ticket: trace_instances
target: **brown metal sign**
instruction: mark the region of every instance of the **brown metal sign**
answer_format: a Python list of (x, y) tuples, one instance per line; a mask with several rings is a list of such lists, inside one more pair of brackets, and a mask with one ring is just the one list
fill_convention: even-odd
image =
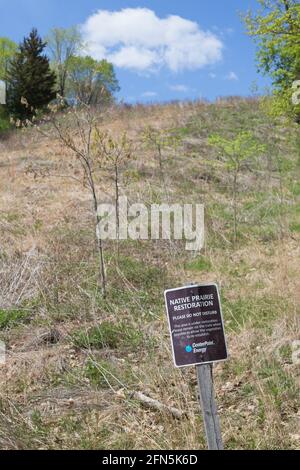
[(175, 367), (181, 367), (227, 360), (228, 356), (219, 294), (217, 284), (209, 284), (207, 285), (193, 285), (165, 291), (165, 300), (170, 330)]

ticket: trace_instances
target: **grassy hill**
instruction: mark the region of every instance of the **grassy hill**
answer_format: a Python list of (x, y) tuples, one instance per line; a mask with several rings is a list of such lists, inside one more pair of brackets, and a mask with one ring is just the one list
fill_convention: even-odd
[[(220, 284), (230, 360), (214, 367), (215, 385), (225, 447), (230, 449), (299, 448), (299, 368), (296, 351), (299, 346), (300, 264), (300, 140), (298, 127), (269, 120), (258, 99), (229, 98), (212, 104), (201, 102), (115, 108), (101, 125), (119, 134), (126, 131), (135, 144), (134, 157), (121, 170), (121, 189), (132, 202), (160, 203), (167, 201), (182, 203), (201, 203), (205, 204), (206, 234), (205, 249), (198, 255), (185, 251), (183, 242), (153, 241), (126, 241), (120, 243), (119, 261), (115, 242), (104, 242), (108, 279), (108, 297), (103, 299), (98, 287), (90, 195), (81, 183), (66, 177), (73, 158), (60, 142), (47, 139), (33, 129), (15, 131), (0, 139), (0, 338), (7, 346), (7, 362), (0, 367), (0, 447), (12, 449), (202, 449), (206, 446), (197, 396), (195, 369), (176, 370), (173, 366), (163, 296), (164, 289), (196, 282), (216, 282)], [(240, 174), (237, 199), (238, 239), (235, 247), (233, 241), (232, 174), (223, 164), (217, 149), (208, 143), (209, 136), (215, 133), (232, 140), (240, 131), (249, 131), (267, 148), (254, 162), (246, 161)], [(164, 180), (162, 185), (156, 149), (144, 145), (142, 134), (147, 125), (175, 133), (177, 144), (163, 150)], [(148, 409), (134, 397), (134, 390), (165, 403), (187, 413), (177, 421), (170, 413)], [(113, 175), (99, 173), (99, 184), (113, 197)], [(29, 168), (44, 170), (44, 177), (35, 178)]]

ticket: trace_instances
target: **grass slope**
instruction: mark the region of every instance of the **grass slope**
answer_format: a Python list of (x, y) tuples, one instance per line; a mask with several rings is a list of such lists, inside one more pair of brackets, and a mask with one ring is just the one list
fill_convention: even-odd
[[(122, 169), (122, 190), (131, 201), (145, 201), (149, 204), (163, 201), (204, 203), (206, 216), (206, 245), (200, 256), (184, 251), (184, 242), (149, 241), (121, 242), (118, 262), (115, 243), (106, 241), (105, 250), (109, 284), (107, 300), (103, 300), (98, 289), (90, 197), (83, 186), (70, 179), (51, 177), (36, 179), (26, 172), (27, 167), (50, 168), (50, 173), (64, 174), (69, 170), (70, 154), (57, 142), (47, 140), (33, 130), (17, 131), (0, 144), (0, 236), (0, 337), (7, 345), (7, 362), (0, 367), (0, 447), (7, 449), (204, 449), (205, 441), (197, 397), (195, 372), (192, 368), (177, 370), (173, 367), (162, 290), (191, 282), (217, 281), (221, 288), (230, 360), (215, 367), (215, 384), (225, 446), (231, 449), (286, 449), (299, 447), (299, 368), (296, 350), (299, 346), (300, 212), (299, 198), (300, 153), (299, 128), (269, 121), (257, 100), (233, 98), (209, 104), (203, 102), (116, 108), (104, 124), (118, 134), (126, 130), (136, 144), (135, 159)], [(241, 130), (250, 130), (268, 149), (254, 165), (245, 166), (240, 176), (238, 196), (238, 245), (233, 248), (231, 174), (223, 168), (216, 149), (208, 144), (208, 137), (215, 133), (232, 139)], [(166, 184), (162, 186), (156, 151), (142, 144), (143, 129), (150, 125), (177, 133), (179, 145), (164, 149), (163, 155)], [(145, 408), (131, 396), (134, 389), (186, 412), (187, 417), (175, 422), (172, 416)], [(111, 175), (107, 174), (98, 181), (113, 196), (113, 183)]]

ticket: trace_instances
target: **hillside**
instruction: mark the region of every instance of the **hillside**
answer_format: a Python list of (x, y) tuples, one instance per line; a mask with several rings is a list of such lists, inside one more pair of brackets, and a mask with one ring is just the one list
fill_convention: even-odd
[[(33, 129), (13, 131), (0, 137), (0, 264), (0, 338), (7, 346), (6, 364), (0, 366), (0, 449), (204, 449), (206, 445), (198, 402), (194, 368), (174, 369), (163, 296), (163, 290), (193, 282), (216, 282), (220, 285), (230, 360), (214, 367), (215, 385), (225, 447), (231, 449), (287, 449), (299, 447), (299, 358), (300, 254), (300, 144), (299, 127), (272, 121), (265, 115), (259, 99), (230, 98), (213, 104), (201, 102), (146, 106), (115, 107), (101, 125), (119, 134), (126, 131), (135, 144), (134, 155), (121, 170), (121, 191), (132, 202), (159, 203), (203, 203), (205, 207), (205, 248), (198, 256), (184, 249), (184, 242), (154, 241), (121, 241), (119, 261), (115, 241), (104, 242), (108, 281), (108, 297), (103, 299), (98, 287), (91, 197), (82, 183), (66, 177), (76, 163), (60, 142), (48, 139)], [(246, 161), (239, 176), (237, 201), (238, 239), (234, 247), (232, 215), (232, 174), (223, 164), (217, 149), (207, 141), (215, 133), (232, 140), (240, 130), (251, 132), (267, 149), (253, 162)], [(155, 149), (144, 145), (142, 134), (147, 125), (176, 132), (176, 145), (163, 149), (164, 180), (163, 184)], [(148, 409), (134, 397), (134, 390), (187, 413), (179, 420), (169, 413)], [(112, 174), (100, 172), (98, 183), (106, 197), (113, 196)], [(33, 176), (44, 169), (44, 177)]]

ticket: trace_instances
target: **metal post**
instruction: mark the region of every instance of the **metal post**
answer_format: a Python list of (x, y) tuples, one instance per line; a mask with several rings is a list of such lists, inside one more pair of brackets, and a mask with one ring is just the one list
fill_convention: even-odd
[(212, 364), (205, 364), (201, 365), (197, 365), (196, 368), (200, 400), (204, 423), (208, 447), (209, 450), (223, 450), (223, 446), (220, 426), (214, 394), (214, 390), (212, 376), (212, 371), (213, 369)]

